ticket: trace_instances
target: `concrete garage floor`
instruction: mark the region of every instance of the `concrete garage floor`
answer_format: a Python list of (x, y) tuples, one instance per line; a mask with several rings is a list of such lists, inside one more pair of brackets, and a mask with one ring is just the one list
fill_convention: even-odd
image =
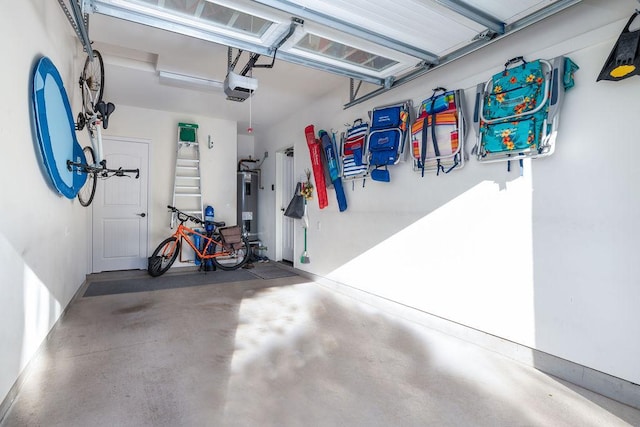
[[(267, 280), (260, 279), (152, 291), (85, 297), (80, 293), (54, 331), (0, 426), (448, 426), (607, 426), (640, 425), (640, 411), (549, 376), (477, 346), (453, 338), (392, 317), (298, 276)], [(91, 282), (114, 278), (127, 280), (126, 273), (90, 275)], [(144, 272), (134, 272), (132, 277), (140, 279)]]

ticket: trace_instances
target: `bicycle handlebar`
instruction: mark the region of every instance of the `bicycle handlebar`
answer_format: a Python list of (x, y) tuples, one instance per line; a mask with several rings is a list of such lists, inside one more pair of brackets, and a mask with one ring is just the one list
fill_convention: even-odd
[(134, 174), (135, 172), (135, 179), (138, 179), (140, 175), (139, 169), (124, 169), (121, 167), (117, 169), (111, 169), (105, 168), (101, 170), (101, 174), (105, 177), (108, 177), (109, 174), (112, 174), (114, 176), (122, 177), (126, 176), (129, 177), (129, 174)]
[(177, 217), (180, 222), (183, 223), (189, 220), (198, 224), (204, 224), (204, 221), (196, 217), (189, 215), (170, 205), (167, 205), (167, 208), (172, 212), (177, 213)]
[(189, 215), (170, 205), (167, 205), (167, 208), (172, 212), (177, 213), (177, 217), (180, 222), (183, 223), (189, 220), (194, 222), (198, 224), (206, 225), (207, 223), (212, 224), (216, 227), (220, 228), (226, 225), (224, 221), (220, 222), (214, 221), (204, 221), (199, 218)]

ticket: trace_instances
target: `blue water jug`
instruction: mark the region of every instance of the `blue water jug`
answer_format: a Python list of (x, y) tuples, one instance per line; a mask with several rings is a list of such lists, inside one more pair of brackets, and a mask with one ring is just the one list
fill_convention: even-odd
[[(198, 234), (193, 234), (192, 236), (193, 242), (196, 248), (201, 249), (201, 236)], [(199, 266), (201, 264), (201, 260), (199, 256), (196, 255), (194, 260), (194, 264)], [(196, 232), (200, 232), (200, 230), (196, 229), (195, 230)]]
[(213, 222), (214, 220), (214, 208), (210, 205), (205, 208), (204, 218), (206, 231), (209, 233), (213, 232), (214, 226)]

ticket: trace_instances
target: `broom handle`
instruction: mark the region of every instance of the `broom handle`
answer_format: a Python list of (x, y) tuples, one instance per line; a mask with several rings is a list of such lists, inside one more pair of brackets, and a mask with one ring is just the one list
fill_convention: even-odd
[(304, 231), (304, 250), (306, 253), (307, 247), (307, 228), (305, 228)]

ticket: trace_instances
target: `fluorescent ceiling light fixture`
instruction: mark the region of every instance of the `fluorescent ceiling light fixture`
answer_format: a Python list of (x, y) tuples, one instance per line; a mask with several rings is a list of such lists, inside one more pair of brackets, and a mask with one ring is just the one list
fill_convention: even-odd
[(160, 83), (187, 89), (200, 90), (206, 90), (213, 91), (222, 89), (224, 85), (222, 81), (213, 80), (192, 76), (176, 73), (165, 71), (159, 71), (159, 79)]

